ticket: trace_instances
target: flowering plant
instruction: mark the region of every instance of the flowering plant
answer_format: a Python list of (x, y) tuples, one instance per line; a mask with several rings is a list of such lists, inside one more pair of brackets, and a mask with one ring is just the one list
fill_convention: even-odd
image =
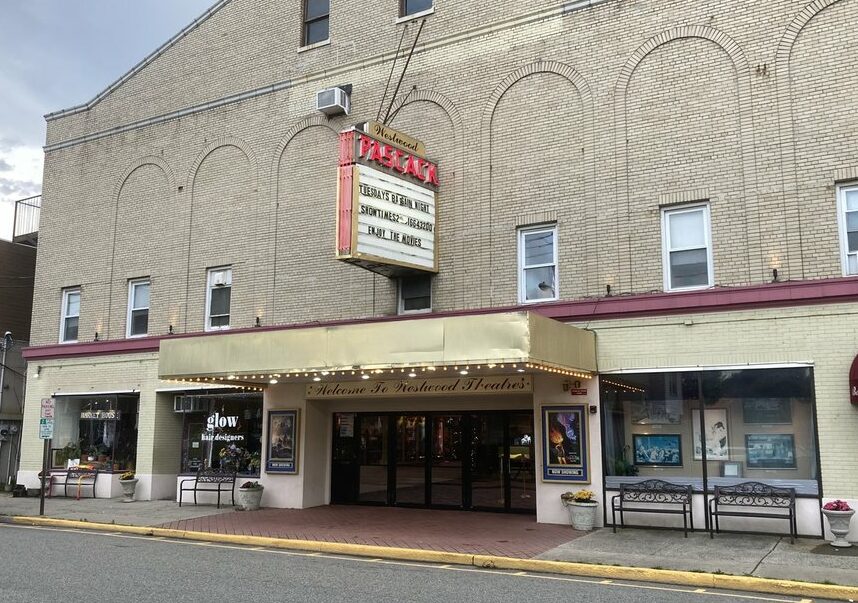
[(242, 462), (246, 459), (248, 454), (246, 450), (233, 444), (231, 444), (219, 450), (219, 457), (221, 460), (221, 467), (237, 471), (240, 469)]
[(593, 492), (587, 489), (583, 489), (575, 492), (566, 492), (561, 495), (561, 499), (565, 502), (595, 502), (594, 497), (595, 496)]
[(842, 500), (837, 500), (826, 503), (823, 507), (824, 510), (835, 511), (850, 511), (852, 510), (848, 503)]
[(124, 481), (134, 479), (135, 475), (135, 471), (127, 471), (123, 473), (122, 473), (119, 478), (120, 481)]

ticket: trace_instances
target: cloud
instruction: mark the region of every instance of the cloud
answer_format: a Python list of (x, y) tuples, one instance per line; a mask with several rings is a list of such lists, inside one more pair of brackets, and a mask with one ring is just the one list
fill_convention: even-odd
[(10, 171), (13, 169), (11, 165), (6, 161), (4, 159), (0, 158), (0, 172), (3, 172)]

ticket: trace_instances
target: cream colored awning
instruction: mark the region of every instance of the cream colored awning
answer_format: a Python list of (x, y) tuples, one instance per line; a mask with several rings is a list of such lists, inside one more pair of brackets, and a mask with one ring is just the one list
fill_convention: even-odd
[(593, 333), (529, 312), (517, 312), (388, 321), (304, 328), (288, 328), (269, 330), (248, 330), (162, 340), (159, 357), (159, 375), (161, 379), (262, 384), (288, 376), (309, 378), (332, 375), (346, 378), (415, 368), (438, 371), (467, 367), (493, 371), (525, 370), (529, 372), (542, 371), (585, 377), (596, 370), (595, 338)]

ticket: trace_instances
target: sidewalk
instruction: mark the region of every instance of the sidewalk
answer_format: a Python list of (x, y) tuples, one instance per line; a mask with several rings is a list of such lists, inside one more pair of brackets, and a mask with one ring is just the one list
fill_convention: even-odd
[[(197, 539), (225, 537), (240, 543), (240, 537), (299, 540), (307, 543), (337, 543), (359, 552), (361, 546), (410, 549), (417, 555), (420, 551), (489, 556), (535, 564), (554, 561), (580, 563), (612, 570), (614, 566), (676, 570), (697, 574), (746, 576), (858, 587), (858, 548), (836, 549), (823, 540), (799, 539), (794, 546), (781, 537), (723, 533), (710, 540), (707, 533), (695, 532), (685, 539), (681, 531), (625, 529), (613, 534), (609, 528), (589, 533), (576, 532), (568, 526), (537, 524), (533, 516), (381, 507), (325, 506), (302, 510), (266, 509), (255, 512), (238, 512), (229, 507), (218, 510), (212, 506), (183, 506), (171, 501), (123, 503), (118, 499), (47, 499), (46, 517), (110, 524), (167, 528), (177, 533), (194, 532)], [(0, 495), (0, 516), (38, 516), (39, 500), (34, 498), (14, 498)], [(557, 572), (574, 573), (583, 566), (562, 568), (557, 564)]]

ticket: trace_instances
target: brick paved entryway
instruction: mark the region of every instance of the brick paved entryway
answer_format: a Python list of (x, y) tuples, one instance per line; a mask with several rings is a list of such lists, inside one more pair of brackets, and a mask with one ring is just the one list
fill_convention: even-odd
[(382, 507), (340, 506), (322, 506), (304, 510), (266, 509), (258, 511), (225, 513), (166, 523), (162, 527), (225, 534), (234, 534), (421, 549), (478, 554), (487, 554), (521, 558), (531, 558), (584, 534), (562, 525), (537, 524), (534, 516), (509, 514)]

